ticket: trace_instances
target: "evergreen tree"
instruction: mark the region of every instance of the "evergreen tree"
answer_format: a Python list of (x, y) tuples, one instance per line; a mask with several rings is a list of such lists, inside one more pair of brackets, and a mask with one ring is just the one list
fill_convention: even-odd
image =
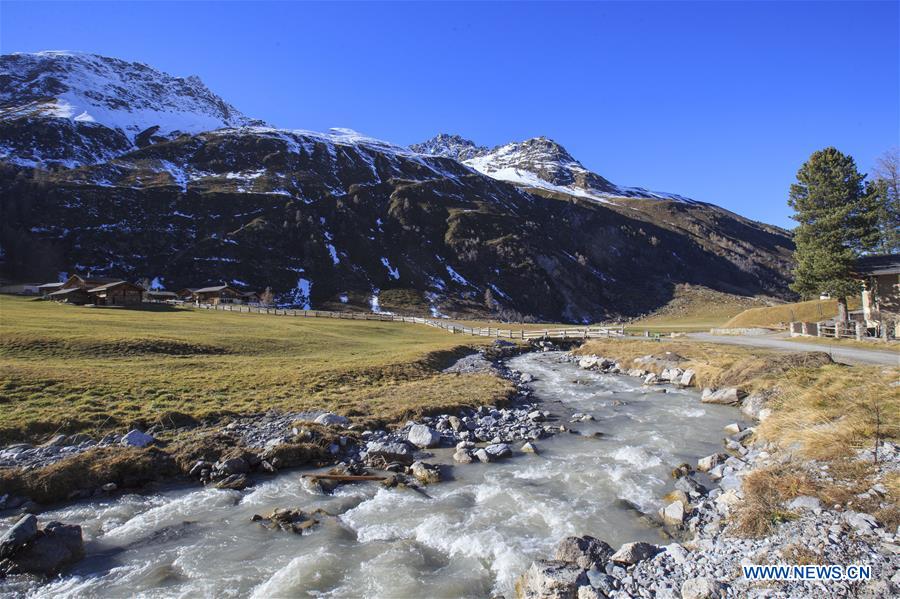
[(846, 297), (860, 292), (860, 283), (853, 275), (854, 262), (859, 255), (874, 248), (879, 242), (877, 197), (866, 188), (864, 175), (860, 174), (852, 157), (843, 154), (832, 146), (813, 153), (797, 174), (797, 182), (791, 185), (788, 204), (796, 211), (792, 218), (798, 222), (794, 239), (796, 245), (793, 289), (806, 297), (826, 292), (839, 300), (839, 320), (847, 321)]

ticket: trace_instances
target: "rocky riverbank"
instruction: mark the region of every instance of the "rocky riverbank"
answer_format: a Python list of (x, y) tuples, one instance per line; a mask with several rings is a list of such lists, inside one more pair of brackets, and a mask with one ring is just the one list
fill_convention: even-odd
[[(900, 530), (897, 505), (891, 499), (886, 484), (900, 473), (900, 447), (888, 441), (870, 450), (861, 450), (843, 464), (850, 468), (866, 470), (851, 483), (829, 463), (797, 459), (791, 452), (754, 439), (754, 428), (735, 423), (726, 427), (723, 452), (701, 458), (696, 465), (683, 464), (673, 469), (674, 489), (667, 496), (657, 518), (678, 542), (665, 545), (627, 543), (616, 551), (600, 540), (589, 537), (571, 537), (562, 542), (551, 560), (535, 561), (516, 583), (516, 596), (531, 599), (657, 597), (700, 599), (719, 597), (895, 597), (900, 591)], [(648, 386), (665, 382), (686, 387), (693, 383), (695, 373), (678, 368), (679, 355), (643, 356), (629, 366), (613, 359), (590, 355), (570, 358), (583, 368), (638, 377)], [(870, 580), (805, 581), (801, 580), (752, 581), (743, 575), (744, 565), (796, 565), (870, 566)], [(746, 416), (765, 419), (769, 414), (764, 393), (752, 395), (733, 389), (704, 389), (702, 401), (739, 406)]]

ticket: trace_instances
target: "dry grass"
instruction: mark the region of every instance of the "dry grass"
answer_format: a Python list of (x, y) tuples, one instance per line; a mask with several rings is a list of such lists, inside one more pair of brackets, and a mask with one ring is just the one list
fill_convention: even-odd
[(812, 493), (813, 489), (808, 478), (798, 472), (797, 469), (781, 466), (753, 471), (743, 478), (744, 501), (735, 516), (734, 531), (737, 535), (745, 537), (762, 537), (767, 535), (780, 523), (793, 519), (798, 516), (784, 508), (784, 503), (798, 496)]
[(162, 308), (136, 310), (88, 308), (0, 296), (0, 443), (27, 440), (60, 431), (93, 433), (164, 420), (214, 420), (234, 414), (257, 413), (272, 409), (291, 411), (325, 408), (363, 421), (392, 422), (433, 410), (501, 402), (513, 388), (508, 382), (493, 376), (461, 376), (440, 374), (440, 369), (475, 346), (490, 343), (491, 339), (458, 337), (437, 329), (401, 323), (300, 318)]
[[(726, 328), (773, 327), (796, 321), (814, 322), (831, 318), (837, 315), (837, 300), (831, 299), (827, 300), (812, 300), (801, 302), (783, 304), (775, 306), (752, 308), (738, 314), (722, 325)], [(859, 298), (853, 297), (848, 299), (848, 307), (852, 310), (858, 309), (860, 304)]]
[(689, 284), (680, 284), (676, 286), (673, 298), (665, 305), (650, 314), (632, 322), (626, 327), (630, 331), (674, 332), (703, 331), (715, 327), (720, 327), (728, 320), (750, 308), (767, 305), (764, 299), (741, 296), (720, 292), (700, 286), (693, 286)]

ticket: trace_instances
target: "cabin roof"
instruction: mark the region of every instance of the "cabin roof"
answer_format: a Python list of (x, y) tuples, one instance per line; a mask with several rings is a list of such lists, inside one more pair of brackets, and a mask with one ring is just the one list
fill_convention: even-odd
[(863, 256), (857, 260), (854, 269), (857, 274), (866, 275), (900, 274), (900, 254), (885, 254), (883, 255), (875, 255)]

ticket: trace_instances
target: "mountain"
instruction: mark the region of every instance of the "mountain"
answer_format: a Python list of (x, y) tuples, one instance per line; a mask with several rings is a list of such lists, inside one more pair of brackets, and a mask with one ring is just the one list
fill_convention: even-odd
[(29, 166), (55, 163), (71, 167), (103, 161), (146, 143), (151, 139), (222, 128), (264, 124), (258, 120), (249, 119), (212, 92), (196, 77), (174, 77), (143, 64), (90, 54), (63, 52), (42, 52), (34, 54), (9, 54), (0, 58), (0, 158)]
[[(159, 89), (151, 120), (146, 120), (148, 96), (124, 90), (120, 105), (111, 94), (103, 102), (116, 107), (114, 119), (96, 110), (95, 123), (45, 114), (14, 118), (19, 136), (0, 160), (0, 268), (5, 276), (29, 281), (71, 272), (160, 281), (170, 289), (222, 281), (259, 290), (270, 286), (281, 302), (327, 309), (377, 309), (437, 315), (486, 315), (586, 322), (639, 314), (668, 302), (678, 284), (688, 283), (736, 294), (786, 296), (792, 244), (786, 231), (748, 220), (709, 204), (657, 198), (602, 196), (622, 189), (587, 171), (555, 143), (541, 138), (518, 144), (525, 161), (507, 162), (515, 152), (485, 149), (450, 135), (435, 139), (428, 150), (404, 148), (341, 128), (322, 133), (271, 128), (245, 118), (229, 106), (212, 124), (225, 127), (188, 133), (185, 115), (198, 115), (197, 127), (218, 103), (194, 80), (195, 94)], [(136, 65), (110, 59), (80, 57), (76, 69), (65, 55), (50, 55), (68, 68), (66, 82), (95, 77), (97, 90), (113, 90)], [(0, 93), (9, 115), (34, 104), (34, 94), (2, 75)], [(540, 185), (512, 183), (483, 173), (494, 165), (534, 174)], [(94, 160), (76, 160), (69, 145), (69, 132), (83, 137), (79, 150)], [(179, 102), (168, 120), (164, 94), (173, 93)], [(90, 66), (97, 59), (115, 72), (101, 75)], [(31, 72), (29, 80), (45, 81), (43, 72)], [(149, 121), (157, 134), (140, 135)], [(90, 88), (82, 87), (84, 97), (95, 100)], [(82, 125), (91, 127), (88, 145)]]
[(527, 189), (538, 189), (578, 196), (605, 202), (619, 198), (663, 199), (688, 202), (695, 201), (676, 194), (649, 191), (643, 188), (618, 186), (599, 175), (588, 170), (556, 142), (544, 137), (533, 138), (522, 142), (515, 142), (489, 149), (457, 135), (440, 134), (429, 140), (409, 147), (415, 151), (424, 154), (451, 157), (492, 178), (509, 182)]

